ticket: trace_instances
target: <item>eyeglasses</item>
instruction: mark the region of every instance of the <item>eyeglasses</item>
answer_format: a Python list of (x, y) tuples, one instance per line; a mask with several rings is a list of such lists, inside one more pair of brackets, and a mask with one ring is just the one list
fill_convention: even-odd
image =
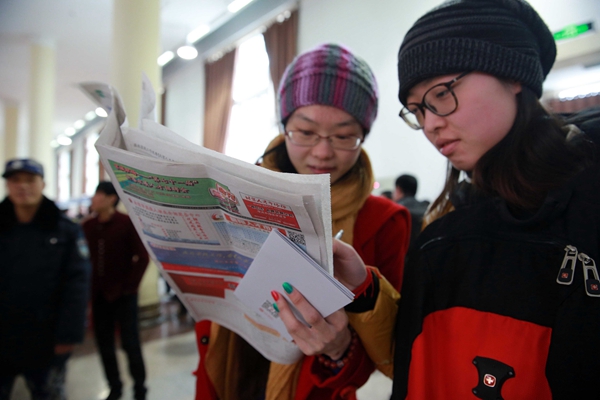
[(425, 113), (426, 109), (439, 116), (447, 116), (455, 112), (458, 107), (458, 100), (451, 86), (472, 71), (468, 71), (461, 74), (450, 81), (437, 84), (427, 90), (423, 96), (421, 103), (410, 103), (400, 111), (399, 116), (412, 128), (416, 130), (422, 129), (424, 125)]
[(322, 136), (310, 131), (294, 130), (296, 131), (286, 131), (285, 134), (293, 144), (305, 147), (313, 147), (322, 139), (327, 139), (334, 149), (343, 150), (355, 150), (361, 145), (364, 140), (363, 138), (353, 135), (340, 135)]

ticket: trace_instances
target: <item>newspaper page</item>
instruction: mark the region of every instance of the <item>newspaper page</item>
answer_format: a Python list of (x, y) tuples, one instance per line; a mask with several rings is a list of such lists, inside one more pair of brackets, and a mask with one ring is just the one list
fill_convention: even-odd
[(154, 112), (154, 93), (148, 80), (144, 78), (141, 120), (137, 129), (130, 128), (118, 94), (111, 87), (112, 107), (105, 126), (96, 144), (101, 160), (149, 253), (158, 266), (162, 275), (173, 288), (195, 320), (212, 320), (240, 335), (269, 360), (284, 364), (293, 363), (303, 355), (296, 346), (281, 335), (263, 317), (238, 299), (233, 293), (271, 231), (276, 230), (300, 247), (328, 272), (332, 273), (330, 192), (328, 175), (305, 175), (277, 173), (218, 153), (192, 143), (149, 118)]

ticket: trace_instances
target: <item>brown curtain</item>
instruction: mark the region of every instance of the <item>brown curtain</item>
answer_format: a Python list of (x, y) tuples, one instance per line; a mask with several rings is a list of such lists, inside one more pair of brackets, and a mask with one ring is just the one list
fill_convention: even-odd
[(226, 136), (230, 112), (233, 104), (232, 95), (232, 88), (236, 50), (234, 49), (215, 62), (209, 63), (205, 62), (205, 100), (204, 123), (204, 147), (221, 152), (222, 152), (226, 141)]
[(544, 103), (549, 108), (555, 113), (567, 114), (581, 111), (591, 107), (596, 107), (600, 106), (600, 95), (595, 95), (591, 96), (587, 96), (582, 98), (578, 98), (570, 100), (562, 101), (558, 99), (551, 99)]
[(167, 88), (164, 88), (161, 97), (161, 107), (160, 112), (159, 123), (163, 125), (166, 125), (166, 110), (167, 92)]
[(263, 34), (270, 65), (270, 72), (272, 81), (274, 85), (275, 92), (277, 92), (279, 82), (287, 66), (293, 59), (296, 55), (297, 51), (298, 21), (298, 11), (294, 10), (288, 19), (280, 23), (276, 22), (267, 29)]

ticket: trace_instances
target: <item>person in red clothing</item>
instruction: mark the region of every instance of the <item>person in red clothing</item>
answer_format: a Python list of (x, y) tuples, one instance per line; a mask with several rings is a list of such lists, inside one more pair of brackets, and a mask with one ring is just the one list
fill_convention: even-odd
[[(410, 216), (407, 209), (385, 198), (371, 194), (374, 179), (369, 158), (362, 145), (371, 128), (377, 114), (378, 92), (376, 80), (369, 66), (345, 47), (334, 44), (324, 44), (300, 55), (288, 66), (279, 86), (278, 97), (282, 134), (274, 138), (261, 158), (260, 165), (275, 171), (304, 174), (329, 174), (331, 183), (332, 215), (332, 232), (344, 231), (342, 240), (353, 246), (367, 264), (374, 266), (399, 290), (402, 280), (404, 258), (408, 247), (410, 234)], [(341, 310), (326, 319), (324, 331), (336, 340), (328, 348), (312, 347), (310, 343), (296, 340), (296, 344), (307, 355), (296, 364), (282, 365), (268, 361), (236, 334), (210, 321), (201, 321), (195, 326), (201, 358), (198, 369), (196, 399), (245, 399), (288, 400), (351, 399), (373, 372), (374, 366), (350, 325), (345, 311)], [(357, 311), (350, 305), (346, 311)]]
[(146, 374), (139, 337), (138, 320), (138, 288), (149, 260), (148, 254), (128, 216), (117, 211), (116, 207), (119, 201), (117, 193), (111, 182), (100, 182), (91, 201), (91, 209), (96, 215), (84, 222), (83, 227), (89, 246), (93, 269), (92, 278), (92, 302), (93, 324), (96, 341), (101, 357), (104, 371), (110, 387), (110, 393), (107, 400), (119, 399), (122, 395), (122, 386), (116, 357), (115, 340), (115, 326), (119, 326), (122, 346), (127, 354), (130, 372), (134, 382), (134, 399), (139, 400), (145, 399), (147, 390), (145, 383)]

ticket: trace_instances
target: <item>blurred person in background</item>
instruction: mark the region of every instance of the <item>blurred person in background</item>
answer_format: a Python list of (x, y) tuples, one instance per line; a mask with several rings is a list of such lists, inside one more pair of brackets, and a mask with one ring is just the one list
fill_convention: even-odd
[(94, 214), (82, 224), (89, 246), (93, 268), (92, 281), (92, 303), (93, 325), (95, 337), (110, 390), (107, 400), (115, 400), (121, 398), (123, 391), (116, 355), (115, 336), (117, 324), (120, 332), (121, 344), (127, 355), (130, 373), (134, 381), (134, 400), (146, 400), (147, 389), (145, 385), (146, 373), (139, 335), (138, 304), (138, 289), (149, 260), (148, 254), (128, 216), (116, 210), (119, 198), (111, 181), (102, 181), (98, 185), (89, 207)]
[(7, 162), (4, 173), (8, 195), (0, 205), (0, 253), (2, 257), (0, 264), (0, 400), (8, 400), (16, 377), (22, 374), (33, 400), (66, 400), (65, 386), (66, 363), (76, 344), (82, 342), (84, 336), (90, 272), (87, 246), (80, 227), (68, 219), (53, 202), (42, 194), (45, 185), (43, 165), (32, 159), (14, 159)]

